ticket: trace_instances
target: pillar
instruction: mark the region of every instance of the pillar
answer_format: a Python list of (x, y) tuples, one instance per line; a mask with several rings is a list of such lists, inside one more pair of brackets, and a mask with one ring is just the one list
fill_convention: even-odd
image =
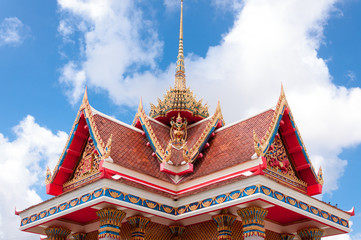
[(74, 239), (75, 240), (85, 240), (86, 238), (86, 233), (76, 233), (72, 234), (72, 235)]
[(173, 226), (169, 226), (171, 232), (173, 236), (173, 239), (176, 240), (181, 240), (181, 236), (183, 233), (185, 229), (185, 227), (184, 226), (172, 225)]
[(320, 229), (316, 228), (307, 228), (300, 230), (297, 232), (301, 239), (302, 240), (320, 240), (324, 233), (324, 231)]
[(238, 210), (237, 213), (242, 219), (243, 229), (243, 236), (245, 240), (258, 240), (265, 239), (266, 233), (265, 235), (264, 220), (268, 212), (268, 210), (258, 207), (247, 207)]
[(120, 239), (119, 235), (120, 231), (121, 223), (126, 214), (126, 213), (120, 210), (115, 209), (111, 208), (103, 208), (105, 209), (98, 210), (96, 213), (99, 218), (100, 222), (100, 226), (99, 230), (98, 239), (107, 240), (116, 240)]
[(215, 222), (216, 222), (217, 226), (218, 236), (218, 240), (231, 240), (232, 238), (232, 232), (231, 227), (236, 219), (236, 216), (233, 215), (228, 213), (228, 210), (222, 210), (221, 213), (212, 217)]
[(53, 226), (52, 226), (45, 229), (45, 232), (47, 236), (47, 240), (66, 240), (67, 236), (69, 235), (71, 231), (63, 227)]
[(145, 230), (147, 225), (150, 221), (150, 219), (145, 217), (139, 216), (134, 216), (127, 219), (128, 223), (132, 226), (131, 239), (132, 240), (144, 240), (145, 238)]
[(281, 233), (281, 240), (293, 240), (295, 236), (296, 235), (283, 233), (282, 235)]

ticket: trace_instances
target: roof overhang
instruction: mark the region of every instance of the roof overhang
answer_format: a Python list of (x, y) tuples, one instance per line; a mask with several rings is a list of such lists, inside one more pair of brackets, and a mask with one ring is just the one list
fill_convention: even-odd
[[(300, 193), (268, 179), (264, 176), (258, 175), (224, 186), (182, 198), (177, 201), (160, 195), (142, 190), (108, 179), (103, 179), (62, 195), (30, 208), (20, 213), (21, 221), (20, 230), (29, 232), (42, 233), (43, 229), (57, 222), (64, 226), (88, 229), (92, 226), (96, 228), (94, 224), (97, 220), (95, 212), (102, 207), (111, 206), (118, 208), (126, 212), (128, 216), (140, 213), (149, 217), (154, 222), (165, 224), (171, 224), (178, 223), (184, 225), (188, 225), (208, 220), (221, 209), (229, 208), (234, 212), (239, 208), (256, 205), (269, 209), (269, 213), (266, 220), (266, 227), (271, 226), (279, 232), (287, 232), (291, 229), (300, 230), (304, 225), (322, 228), (327, 236), (337, 234), (350, 232), (349, 220), (350, 214), (311, 197)], [(281, 212), (286, 214), (279, 214)]]

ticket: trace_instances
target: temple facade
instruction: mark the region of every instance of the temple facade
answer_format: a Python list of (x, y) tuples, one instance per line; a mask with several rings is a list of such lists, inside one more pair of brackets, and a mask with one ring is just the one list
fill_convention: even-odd
[(97, 239), (110, 240), (116, 239), (149, 240), (210, 240), (214, 239), (277, 240), (316, 240), (321, 238), (350, 232), (349, 219), (355, 212), (341, 210), (314, 197), (322, 192), (323, 181), (322, 170), (315, 171), (307, 152), (282, 88), (276, 107), (226, 126), (219, 102), (213, 115), (208, 112), (208, 106), (197, 99), (186, 83), (183, 47), (183, 0), (181, 3), (179, 50), (174, 84), (156, 104), (150, 106), (151, 110), (147, 116), (141, 101), (133, 122), (129, 125), (95, 110), (90, 105), (86, 91), (66, 144), (57, 165), (53, 171), (48, 168), (46, 176), (46, 190), (53, 198), (17, 213), (20, 218), (20, 230), (46, 236), (47, 240), (93, 240)]

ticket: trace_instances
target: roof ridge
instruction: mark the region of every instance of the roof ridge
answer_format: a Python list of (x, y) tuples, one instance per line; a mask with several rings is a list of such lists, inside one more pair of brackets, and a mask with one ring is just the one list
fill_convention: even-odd
[(156, 123), (161, 125), (162, 126), (167, 127), (169, 129), (171, 128), (167, 125), (155, 119), (150, 116), (147, 115), (148, 119)]
[(202, 119), (202, 120), (189, 125), (187, 129), (189, 129), (198, 125), (210, 119), (213, 115), (208, 117), (204, 119)]
[(263, 111), (253, 115), (240, 120), (234, 122), (229, 124), (229, 125), (224, 126), (216, 130), (215, 132), (219, 132), (227, 128), (231, 127), (240, 123), (248, 120), (262, 114), (267, 112), (271, 110), (275, 111), (275, 106), (272, 107), (267, 109)]
[(97, 110), (91, 106), (90, 106), (92, 110), (93, 114), (93, 115), (97, 115), (96, 114), (105, 118), (111, 121), (128, 128), (132, 130), (134, 130), (140, 133), (143, 133), (143, 131), (133, 126), (123, 122), (115, 118), (108, 115)]

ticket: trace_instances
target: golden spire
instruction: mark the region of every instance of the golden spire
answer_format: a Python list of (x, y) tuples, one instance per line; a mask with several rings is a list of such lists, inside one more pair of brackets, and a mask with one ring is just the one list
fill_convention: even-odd
[(179, 44), (179, 48), (178, 53), (176, 70), (175, 79), (175, 89), (180, 90), (184, 90), (186, 87), (185, 71), (184, 64), (183, 44), (183, 0), (181, 0), (181, 6), (180, 21), (180, 25)]

